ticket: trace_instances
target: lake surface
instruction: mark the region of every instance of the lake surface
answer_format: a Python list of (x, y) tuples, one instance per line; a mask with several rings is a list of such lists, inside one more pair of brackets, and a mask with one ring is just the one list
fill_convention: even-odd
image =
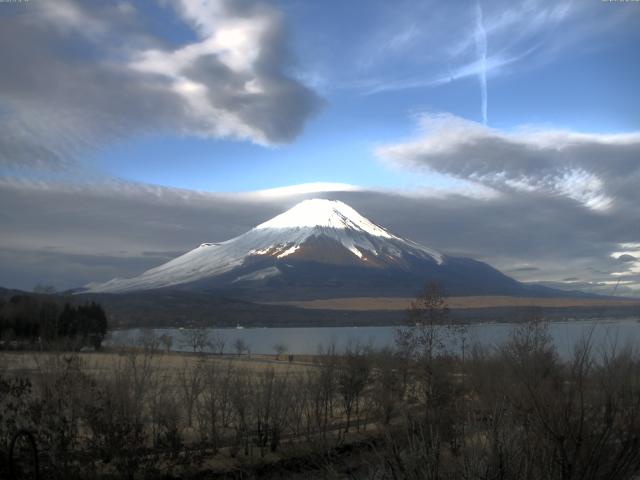
[[(333, 343), (340, 352), (352, 341), (378, 348), (393, 346), (396, 327), (302, 327), (299, 328), (279, 328), (207, 329), (210, 335), (221, 335), (226, 340), (225, 353), (234, 353), (233, 344), (237, 339), (242, 339), (248, 346), (251, 352), (257, 354), (273, 354), (275, 344), (285, 345), (289, 354), (317, 354), (320, 346), (327, 347)], [(553, 322), (549, 324), (549, 330), (560, 355), (567, 357), (576, 345), (586, 335), (590, 335), (596, 348), (620, 347), (629, 345), (637, 348), (640, 344), (640, 320), (636, 318), (619, 319), (579, 320), (561, 322)], [(505, 323), (491, 324), (490, 323), (466, 325), (466, 346), (477, 343), (490, 347), (498, 346), (508, 340), (511, 333), (518, 325)], [(141, 328), (112, 331), (105, 342), (108, 346), (136, 345), (142, 333)], [(186, 338), (185, 329), (152, 329), (156, 335), (168, 335), (173, 337), (173, 351), (190, 351)], [(452, 343), (451, 348), (460, 348)]]

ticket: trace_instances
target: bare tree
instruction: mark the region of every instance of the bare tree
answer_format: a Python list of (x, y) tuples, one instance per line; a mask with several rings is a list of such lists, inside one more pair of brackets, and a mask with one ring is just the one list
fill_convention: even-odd
[(226, 345), (226, 340), (223, 334), (217, 331), (212, 334), (210, 342), (213, 351), (219, 355), (224, 355), (224, 349)]
[(345, 352), (344, 359), (338, 370), (338, 376), (337, 380), (338, 388), (346, 418), (345, 432), (349, 431), (351, 424), (352, 415), (355, 411), (356, 418), (359, 422), (360, 399), (369, 380), (370, 374), (370, 362), (366, 351), (358, 344), (349, 344)]
[(164, 334), (159, 337), (160, 342), (164, 347), (166, 351), (166, 353), (170, 353), (171, 349), (173, 345), (173, 339), (172, 335)]
[(273, 453), (277, 450), (282, 434), (287, 422), (290, 403), (288, 376), (284, 375), (278, 376), (272, 368), (260, 374), (253, 386), (253, 405), (252, 410), (254, 418), (255, 441), (260, 449), (260, 454), (264, 456), (267, 445)]
[(376, 355), (374, 382), (372, 394), (374, 403), (383, 425), (388, 425), (393, 417), (401, 408), (401, 404), (403, 397), (402, 382), (400, 374), (394, 363), (393, 353), (387, 350), (383, 350)]
[(276, 354), (278, 361), (280, 357), (286, 353), (288, 349), (286, 345), (282, 343), (278, 343), (273, 346), (273, 349)]
[(336, 393), (337, 368), (338, 360), (335, 345), (331, 344), (325, 349), (319, 347), (319, 354), (316, 359), (316, 368), (307, 372), (305, 380), (306, 395), (308, 396), (305, 413), (308, 439), (315, 433), (321, 434), (322, 449), (327, 447), (327, 438), (333, 418), (333, 410)]
[(444, 351), (445, 347), (445, 335), (442, 327), (449, 325), (449, 311), (444, 290), (438, 283), (432, 282), (426, 285), (423, 290), (411, 303), (407, 311), (407, 327), (396, 330), (396, 343), (399, 348), (411, 355), (431, 359)]
[(202, 353), (210, 345), (210, 341), (208, 331), (204, 328), (196, 327), (198, 328), (193, 328), (182, 330), (183, 340), (183, 345), (190, 347), (193, 351), (193, 353)]
[(135, 342), (146, 352), (152, 354), (157, 352), (161, 343), (160, 339), (157, 335), (153, 329), (147, 328), (143, 328), (140, 332)]
[(85, 421), (91, 435), (87, 441), (99, 459), (112, 463), (121, 477), (133, 479), (137, 471), (153, 464), (155, 459), (145, 454), (148, 435), (148, 420), (145, 407), (150, 394), (150, 385), (156, 375), (152, 365), (152, 353), (146, 352), (142, 355), (132, 352), (113, 369), (112, 375), (103, 378), (91, 389), (91, 401), (86, 404)]
[(237, 354), (237, 355), (241, 355), (246, 351), (248, 351), (248, 346), (244, 340), (239, 338), (234, 342), (233, 346)]
[(237, 453), (238, 449), (242, 448), (245, 455), (249, 455), (250, 445), (252, 410), (253, 403), (251, 399), (253, 391), (253, 379), (247, 370), (238, 370), (232, 385), (231, 395), (234, 414), (234, 420), (233, 424), (235, 431), (235, 438), (231, 451), (232, 457)]
[(452, 384), (448, 370), (451, 366), (446, 359), (455, 353), (452, 345), (461, 340), (463, 349), (465, 344), (466, 327), (451, 322), (445, 292), (439, 284), (431, 282), (426, 285), (421, 293), (411, 304), (407, 312), (407, 327), (396, 330), (396, 344), (399, 352), (398, 356), (403, 362), (403, 387), (412, 389), (417, 400), (422, 402), (430, 416), (439, 421), (443, 417), (438, 415), (437, 408), (452, 407)]
[(202, 368), (201, 364), (194, 366), (187, 360), (184, 361), (183, 368), (179, 371), (178, 380), (187, 416), (187, 425), (191, 428), (193, 421), (193, 414), (194, 408), (203, 388), (202, 381)]
[(202, 438), (210, 443), (215, 453), (218, 451), (224, 431), (230, 428), (233, 415), (233, 407), (232, 400), (234, 381), (237, 373), (230, 361), (222, 368), (218, 362), (208, 362), (202, 368), (202, 390), (197, 410), (200, 421), (201, 433)]

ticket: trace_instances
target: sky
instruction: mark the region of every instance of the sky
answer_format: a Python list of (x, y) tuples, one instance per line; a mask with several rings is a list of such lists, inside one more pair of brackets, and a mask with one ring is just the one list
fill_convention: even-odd
[(446, 2), (365, 0), (309, 2), (294, 0), (163, 0), (127, 1), (31, 0), (0, 4), (0, 286), (27, 289), (42, 283), (61, 289), (138, 274), (204, 242), (230, 239), (307, 197), (342, 199), (372, 220), (397, 233), (444, 252), (483, 260), (519, 280), (552, 282), (562, 288), (640, 296), (640, 62), (638, 58), (640, 2), (589, 0), (487, 0)]

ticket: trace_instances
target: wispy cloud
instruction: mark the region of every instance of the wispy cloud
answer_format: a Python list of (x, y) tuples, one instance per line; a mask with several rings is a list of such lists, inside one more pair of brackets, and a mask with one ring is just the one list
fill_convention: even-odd
[[(349, 74), (349, 79), (332, 82), (340, 87), (353, 89), (365, 95), (419, 88), (429, 88), (476, 76), (480, 82), (481, 100), (481, 117), (486, 124), (488, 117), (488, 94), (487, 83), (493, 77), (538, 67), (554, 61), (570, 47), (578, 47), (579, 51), (597, 48), (598, 41), (584, 42), (622, 23), (631, 21), (615, 9), (603, 10), (599, 4), (590, 2), (533, 0), (513, 3), (501, 0), (478, 0), (461, 9), (458, 3), (448, 6), (425, 3), (425, 8), (416, 12), (416, 16), (395, 23), (396, 32), (381, 38), (373, 38), (367, 47), (379, 53), (367, 59), (366, 68)], [(397, 47), (392, 52), (387, 46), (410, 36), (410, 41), (397, 43)], [(421, 25), (417, 31), (411, 28), (416, 24)], [(394, 65), (391, 72), (388, 64)]]
[(443, 74), (438, 74), (434, 77), (416, 76), (411, 76), (407, 78), (394, 80), (374, 79), (364, 80), (357, 83), (350, 84), (350, 88), (358, 88), (362, 95), (372, 95), (392, 91), (439, 86), (472, 77), (478, 77), (483, 76), (486, 84), (486, 78), (487, 74), (495, 73), (531, 54), (536, 48), (532, 48), (517, 55), (512, 57), (506, 57), (500, 52), (482, 59), (476, 59), (469, 62), (458, 67), (454, 68)]
[(479, 0), (476, 3), (476, 17), (475, 40), (479, 66), (478, 73), (480, 83), (481, 97), (481, 108), (483, 123), (486, 125), (488, 121), (487, 111), (488, 107), (487, 77), (487, 35), (483, 23), (483, 17), (482, 8)]
[(326, 193), (343, 192), (358, 191), (363, 190), (363, 188), (355, 185), (331, 182), (315, 182), (311, 183), (300, 184), (273, 188), (251, 192), (252, 195), (262, 196), (268, 198), (276, 198), (303, 194)]

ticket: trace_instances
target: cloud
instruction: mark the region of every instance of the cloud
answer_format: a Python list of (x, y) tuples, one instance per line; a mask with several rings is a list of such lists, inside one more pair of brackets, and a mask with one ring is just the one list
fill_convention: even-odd
[(623, 209), (638, 202), (640, 195), (635, 187), (640, 179), (640, 164), (637, 160), (640, 153), (640, 133), (616, 134), (597, 134), (527, 128), (509, 132), (501, 131), (449, 115), (423, 115), (419, 121), (419, 133), (415, 140), (379, 147), (376, 153), (380, 158), (397, 167), (437, 172), (480, 184), (501, 192), (536, 192), (547, 195), (567, 197), (589, 209), (602, 212), (618, 208)]
[(619, 250), (611, 253), (611, 257), (624, 264), (624, 270), (613, 272), (612, 275), (618, 278), (619, 281), (623, 281), (637, 276), (640, 277), (640, 243), (631, 242), (619, 243)]
[(538, 267), (524, 266), (522, 267), (513, 268), (511, 271), (514, 272), (536, 272), (541, 270)]
[[(481, 88), (485, 88), (487, 74), (495, 73), (499, 70), (508, 66), (527, 56), (531, 51), (526, 51), (512, 57), (506, 56), (502, 53), (498, 53), (470, 61), (454, 68), (449, 69), (445, 74), (439, 71), (431, 75), (413, 76), (401, 79), (372, 79), (356, 82), (351, 86), (361, 89), (362, 95), (372, 95), (384, 92), (418, 88), (433, 87), (472, 77), (478, 77), (482, 79)], [(481, 95), (481, 112), (484, 112), (484, 102), (485, 98)]]
[[(215, 241), (226, 239), (244, 232), (262, 218), (260, 211), (278, 212), (279, 208), (257, 207), (264, 200), (257, 195), (215, 194), (115, 180), (108, 180), (91, 183), (69, 183), (8, 178), (0, 178), (0, 198), (4, 207), (3, 224), (12, 226), (0, 231), (0, 246), (16, 249), (44, 249), (72, 254), (133, 255), (151, 251), (180, 251), (209, 239)], [(136, 234), (126, 233), (130, 227), (135, 227)], [(214, 229), (211, 225), (212, 217), (218, 222)]]
[(1, 224), (11, 228), (0, 228), (0, 285), (29, 289), (37, 283), (47, 283), (63, 289), (74, 287), (93, 281), (105, 281), (117, 276), (134, 276), (147, 269), (165, 262), (205, 242), (223, 241), (241, 234), (285, 210), (304, 198), (319, 196), (331, 197), (338, 191), (356, 191), (357, 187), (339, 184), (314, 184), (235, 194), (216, 194), (116, 180), (74, 183), (55, 181), (38, 181), (17, 177), (0, 177)]
[(487, 125), (488, 117), (487, 111), (488, 107), (487, 76), (487, 34), (483, 22), (483, 17), (482, 8), (479, 0), (476, 3), (476, 19), (475, 38), (476, 50), (478, 57), (478, 61), (480, 66), (479, 71), (479, 77), (481, 93), (481, 108), (483, 123)]
[[(386, 10), (378, 16), (382, 21), (371, 28), (362, 51), (357, 51), (353, 62), (361, 67), (355, 72), (344, 66), (341, 70), (348, 73), (343, 80), (332, 83), (355, 89), (366, 95), (417, 88), (433, 87), (476, 76), (481, 80), (481, 118), (485, 118), (484, 109), (487, 90), (485, 86), (489, 78), (531, 70), (553, 62), (570, 49), (573, 57), (584, 52), (590, 52), (609, 42), (611, 30), (623, 27), (632, 28), (639, 12), (606, 7), (598, 2), (531, 0), (516, 2), (504, 0), (485, 0), (450, 3), (434, 2), (408, 3), (400, 1), (393, 4), (394, 11)], [(414, 31), (414, 24), (420, 24), (420, 30)], [(406, 38), (411, 41), (397, 41)]]
[[(206, 242), (225, 241), (280, 213), (303, 199), (317, 197), (342, 200), (372, 220), (396, 233), (452, 255), (466, 256), (485, 261), (522, 281), (561, 280), (571, 276), (578, 282), (608, 282), (620, 280), (628, 288), (640, 293), (640, 275), (629, 269), (635, 264), (612, 257), (612, 252), (628, 253), (637, 250), (633, 242), (639, 242), (636, 229), (640, 216), (635, 207), (597, 212), (565, 196), (525, 190), (505, 190), (494, 196), (481, 198), (460, 193), (429, 195), (421, 191), (383, 191), (338, 187), (323, 191), (318, 188), (284, 189), (274, 196), (259, 192), (216, 194), (119, 181), (76, 184), (0, 178), (0, 202), (3, 206), (1, 223), (12, 227), (0, 229), (0, 285), (27, 288), (39, 283), (53, 284), (60, 289), (118, 277), (133, 276)], [(626, 271), (620, 277), (611, 274)]]
[(268, 198), (285, 197), (301, 194), (341, 192), (357, 191), (362, 190), (362, 188), (351, 184), (327, 182), (315, 182), (313, 183), (307, 183), (267, 189), (254, 192), (255, 195), (263, 196)]
[[(640, 220), (640, 191), (636, 188), (640, 181), (640, 133), (604, 134), (524, 127), (510, 131), (502, 131), (449, 115), (420, 116), (418, 135), (406, 141), (379, 147), (375, 152), (381, 160), (395, 167), (429, 175), (435, 173), (490, 189), (495, 194), (478, 198), (475, 205), (451, 195), (446, 198), (450, 205), (431, 202), (427, 217), (441, 219), (432, 225), (432, 232), (446, 231), (451, 235), (444, 248), (485, 260), (520, 279), (533, 281), (573, 279), (574, 287), (587, 285), (594, 292), (594, 284), (609, 285), (620, 281), (626, 290), (640, 296), (640, 244), (636, 226)], [(461, 227), (458, 231), (464, 238), (456, 237), (453, 227), (442, 225), (447, 220)]]
[(283, 20), (277, 10), (258, 1), (233, 2), (229, 0), (181, 0), (163, 8), (147, 5), (175, 18), (192, 35), (187, 41), (175, 41), (163, 30), (159, 34), (148, 19), (158, 12), (139, 10), (137, 4), (61, 0), (54, 2), (31, 2), (6, 6), (13, 14), (0, 16), (0, 42), (7, 46), (0, 53), (3, 72), (0, 81), (0, 165), (56, 169), (70, 167), (82, 153), (114, 140), (144, 133), (168, 132), (217, 138), (221, 137), (248, 140), (262, 144), (275, 144), (292, 141), (321, 102), (315, 94), (286, 73), (293, 64)]
[(156, 257), (89, 254), (73, 254), (57, 251), (49, 251), (45, 249), (19, 249), (0, 247), (0, 263), (2, 267), (0, 274), (0, 286), (17, 288), (29, 291), (38, 284), (50, 285), (55, 286), (56, 290), (65, 290), (75, 288), (84, 284), (87, 278), (105, 278), (109, 279), (119, 276), (135, 276), (141, 272), (151, 268), (169, 260)]

